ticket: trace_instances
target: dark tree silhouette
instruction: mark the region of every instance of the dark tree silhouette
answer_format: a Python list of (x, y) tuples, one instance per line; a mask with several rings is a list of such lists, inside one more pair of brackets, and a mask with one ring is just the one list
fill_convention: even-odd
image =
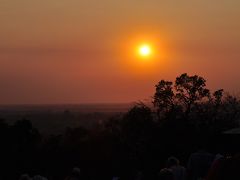
[(176, 97), (182, 105), (185, 111), (185, 115), (188, 116), (188, 115), (191, 111), (192, 106), (197, 102), (201, 101), (205, 98), (210, 96), (210, 92), (206, 87), (206, 83), (205, 85), (206, 80), (205, 79), (201, 77), (196, 75), (192, 76), (190, 76), (185, 73), (180, 76), (176, 78), (175, 85), (176, 93)]
[(224, 90), (222, 89), (218, 90), (213, 93), (213, 95), (215, 99), (214, 101), (216, 106), (219, 106), (222, 102)]
[[(239, 111), (240, 111), (238, 98), (229, 95), (225, 96), (223, 89), (220, 89), (211, 94), (210, 90), (206, 88), (206, 80), (202, 77), (197, 75), (191, 76), (185, 73), (176, 78), (175, 83), (168, 81), (162, 80), (155, 86), (156, 90), (153, 99), (153, 104), (155, 108), (157, 116), (159, 122), (165, 123), (163, 130), (178, 128), (174, 131), (189, 131), (196, 132), (219, 133), (231, 128), (237, 127), (237, 121), (239, 117)], [(179, 129), (184, 128), (181, 130)]]
[(172, 109), (174, 105), (174, 95), (175, 97), (173, 90), (173, 83), (169, 81), (162, 80), (155, 86), (156, 90), (154, 95), (153, 104), (156, 109), (158, 117), (159, 119), (160, 117), (160, 116), (165, 114), (165, 113), (170, 111), (170, 109)]

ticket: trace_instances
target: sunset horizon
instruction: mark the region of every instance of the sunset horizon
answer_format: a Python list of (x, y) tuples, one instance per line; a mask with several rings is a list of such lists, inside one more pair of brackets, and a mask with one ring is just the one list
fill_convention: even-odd
[(0, 161), (1, 167), (0, 180), (206, 180), (240, 180), (240, 174), (240, 83), (240, 0), (0, 0)]
[(237, 80), (240, 76), (239, 70), (240, 64), (240, 26), (237, 20), (240, 15), (239, 7), (240, 3), (234, 0), (230, 1), (210, 2), (206, 0), (193, 2), (189, 0), (179, 1), (158, 2), (154, 0), (148, 1), (111, 1), (105, 0), (101, 2), (95, 0), (91, 1), (65, 1), (48, 0), (31, 2), (26, 0), (20, 1), (15, 0), (4, 2), (0, 8), (1, 12), (0, 47), (0, 77), (1, 87), (0, 94), (1, 104), (21, 104), (98, 103), (105, 102), (112, 103), (133, 102), (148, 99), (153, 95), (155, 86), (162, 79), (173, 81), (178, 76), (183, 73), (202, 76), (207, 80), (207, 86), (212, 90), (222, 88), (228, 93), (240, 94), (240, 84)]

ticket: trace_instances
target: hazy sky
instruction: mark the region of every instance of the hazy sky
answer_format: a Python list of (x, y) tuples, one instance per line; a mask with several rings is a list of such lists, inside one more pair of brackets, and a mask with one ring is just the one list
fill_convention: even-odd
[[(31, 103), (84, 103), (107, 102), (129, 102), (150, 98), (154, 92), (154, 85), (161, 79), (173, 80), (177, 75), (186, 72), (192, 75), (197, 74), (206, 78), (210, 89), (223, 88), (227, 91), (236, 93), (240, 91), (240, 11), (240, 0), (234, 0), (94, 0), (0, 0), (0, 104)], [(135, 49), (138, 43), (148, 41), (155, 49), (155, 57), (144, 62), (135, 56)]]

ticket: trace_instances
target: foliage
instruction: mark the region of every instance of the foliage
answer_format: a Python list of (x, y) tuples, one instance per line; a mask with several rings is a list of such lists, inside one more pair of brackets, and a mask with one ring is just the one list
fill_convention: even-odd
[(156, 91), (153, 98), (153, 102), (158, 119), (159, 122), (164, 122), (169, 125), (170, 124), (169, 128), (173, 128), (176, 123), (180, 127), (184, 127), (186, 131), (187, 126), (189, 131), (192, 128), (193, 132), (218, 133), (237, 126), (238, 115), (240, 110), (239, 107), (239, 101), (236, 97), (230, 96), (224, 96), (224, 92), (223, 89), (219, 89), (212, 94), (209, 89), (206, 88), (206, 81), (203, 77), (195, 75), (191, 76), (185, 73), (176, 78), (175, 83), (169, 81), (161, 80), (156, 86)]

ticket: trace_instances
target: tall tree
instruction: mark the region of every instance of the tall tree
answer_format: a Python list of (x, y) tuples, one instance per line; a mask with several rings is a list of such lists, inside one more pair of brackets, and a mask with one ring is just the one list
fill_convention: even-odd
[(195, 103), (203, 101), (204, 98), (208, 98), (210, 97), (210, 93), (209, 89), (206, 88), (206, 83), (205, 85), (206, 80), (205, 79), (201, 77), (196, 75), (192, 76), (190, 76), (186, 73), (185, 73), (180, 76), (176, 78), (175, 84), (176, 94), (176, 98), (178, 99), (179, 103), (182, 103), (182, 105), (185, 111), (185, 115), (189, 116), (188, 115), (190, 112), (192, 107)]
[(153, 100), (154, 107), (156, 108), (158, 117), (160, 118), (160, 115), (165, 113), (169, 111), (174, 105), (174, 95), (175, 97), (173, 90), (173, 83), (169, 81), (161, 80), (155, 87), (156, 89)]

